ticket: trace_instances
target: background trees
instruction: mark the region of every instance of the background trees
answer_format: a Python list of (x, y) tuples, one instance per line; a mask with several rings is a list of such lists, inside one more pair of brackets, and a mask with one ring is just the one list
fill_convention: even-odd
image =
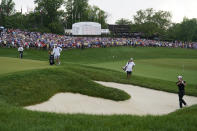
[(6, 22), (6, 18), (12, 14), (13, 14), (15, 10), (14, 9), (15, 3), (11, 0), (2, 0), (0, 4), (0, 25), (4, 25)]
[(13, 12), (14, 14), (14, 10), (15, 2), (14, 4), (13, 0), (2, 0), (0, 6), (0, 10), (1, 14), (8, 16), (10, 16)]
[(197, 19), (195, 18), (192, 19), (184, 18), (182, 22), (180, 23), (174, 24), (168, 29), (167, 34), (169, 39), (172, 40), (188, 41), (197, 41)]
[(120, 19), (115, 22), (115, 24), (120, 25), (131, 25), (132, 23), (133, 22), (128, 19), (120, 18), (122, 19)]
[(151, 8), (150, 9), (142, 10), (137, 11), (136, 15), (133, 16), (134, 25), (132, 26), (133, 32), (143, 32), (146, 38), (147, 36), (148, 38), (153, 36), (162, 37), (170, 26), (171, 24), (171, 13), (166, 11), (156, 11)]
[(60, 7), (63, 5), (64, 1), (65, 0), (36, 0), (33, 2), (38, 5), (35, 10), (36, 12), (40, 12), (41, 24), (42, 27), (46, 27), (49, 28), (52, 33), (63, 33), (64, 31), (64, 29), (62, 21), (60, 20), (62, 15), (63, 15), (63, 11), (60, 10)]
[(171, 25), (171, 17), (172, 17), (170, 12), (166, 11), (157, 11), (151, 8), (149, 8), (145, 10), (140, 10), (136, 12), (137, 13), (133, 16), (133, 20), (124, 19), (124, 18), (117, 20), (116, 23), (118, 25), (130, 25), (131, 27), (131, 32), (139, 32), (143, 34), (143, 37), (152, 39), (156, 37), (160, 39), (166, 39), (166, 33), (169, 28)]
[(99, 8), (100, 7), (95, 6), (91, 6), (88, 4), (88, 0), (66, 0), (65, 8), (66, 10), (65, 16), (66, 18), (66, 27), (70, 29), (72, 28), (72, 24), (77, 22), (88, 21), (97, 22), (101, 24), (103, 28), (106, 28), (107, 26), (107, 13)]
[[(97, 6), (92, 6), (88, 4), (88, 0), (35, 0), (36, 7), (34, 11), (26, 14), (22, 14), (22, 12), (16, 12), (14, 6), (15, 8), (15, 3), (11, 0), (2, 0), (0, 4), (0, 26), (4, 26), (7, 28), (16, 28), (28, 30), (32, 31), (47, 32), (62, 34), (64, 33), (64, 28), (70, 29), (72, 28), (72, 24), (77, 22), (88, 21), (97, 22), (101, 24), (103, 28), (108, 28), (107, 22), (108, 14)], [(192, 19), (184, 18), (181, 23), (172, 23), (171, 20), (172, 17), (170, 12), (161, 10), (157, 11), (151, 8), (137, 11), (132, 20), (122, 18), (122, 19), (117, 20), (115, 24), (120, 25), (131, 25), (131, 32), (136, 32), (145, 35), (141, 37), (143, 37), (151, 39), (155, 38), (159, 38), (161, 40), (176, 41), (174, 40), (185, 41), (197, 41), (197, 19), (195, 18)]]

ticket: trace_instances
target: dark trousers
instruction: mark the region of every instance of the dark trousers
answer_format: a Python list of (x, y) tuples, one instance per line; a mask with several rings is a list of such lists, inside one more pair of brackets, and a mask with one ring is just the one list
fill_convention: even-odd
[(22, 60), (23, 56), (23, 51), (19, 51), (19, 58), (21, 58)]
[(184, 91), (180, 91), (178, 95), (179, 95), (179, 102), (180, 108), (182, 108), (182, 104), (186, 105), (186, 103), (183, 98), (183, 97), (185, 94), (185, 92)]

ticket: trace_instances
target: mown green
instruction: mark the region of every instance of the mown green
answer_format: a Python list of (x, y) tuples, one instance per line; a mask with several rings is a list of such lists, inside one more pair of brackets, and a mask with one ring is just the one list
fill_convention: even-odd
[[(99, 131), (103, 130), (107, 131), (126, 130), (124, 131), (137, 130), (162, 130), (160, 131), (169, 130), (178, 131), (182, 130), (187, 131), (195, 131), (197, 127), (196, 123), (197, 119), (197, 106), (186, 108), (164, 116), (145, 116), (123, 115), (101, 116), (79, 114), (73, 115), (65, 114), (43, 113), (28, 111), (21, 107), (24, 106), (39, 103), (45, 101), (58, 92), (67, 92), (80, 93), (86, 95), (119, 101), (129, 99), (129, 95), (122, 91), (104, 87), (93, 82), (92, 80), (116, 82), (121, 83), (132, 84), (141, 86), (175, 93), (177, 92), (177, 88), (175, 84), (176, 80), (176, 75), (183, 74), (188, 84), (185, 92), (189, 95), (197, 96), (197, 85), (196, 81), (197, 61), (197, 50), (162, 48), (141, 48), (119, 47), (115, 47), (113, 48), (107, 48), (78, 50), (76, 49), (63, 51), (61, 58), (62, 63), (61, 66), (48, 67), (46, 61), (48, 61), (48, 53), (44, 50), (33, 50), (35, 49), (26, 50), (24, 54), (24, 59), (41, 60), (36, 62), (44, 62), (43, 69), (38, 68), (23, 70), (16, 70), (8, 72), (0, 73), (0, 130), (6, 131), (19, 130), (31, 131), (36, 130), (44, 131), (42, 130), (82, 130), (86, 131), (90, 130)], [(131, 56), (135, 59), (136, 65), (132, 79), (126, 79), (126, 74), (122, 71), (121, 66), (124, 66)], [(17, 53), (16, 49), (5, 49), (0, 48), (0, 57), (15, 58), (17, 57)], [(184, 66), (184, 70), (183, 71), (182, 62)], [(13, 66), (9, 66), (8, 70)]]

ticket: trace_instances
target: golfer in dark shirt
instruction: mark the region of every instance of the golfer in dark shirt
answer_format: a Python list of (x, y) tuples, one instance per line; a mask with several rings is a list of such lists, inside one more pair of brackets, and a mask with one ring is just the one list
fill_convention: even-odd
[(182, 108), (182, 104), (185, 104), (183, 105), (187, 106), (186, 102), (184, 101), (183, 97), (185, 94), (185, 89), (186, 83), (187, 82), (183, 81), (183, 77), (182, 76), (178, 76), (178, 82), (176, 83), (178, 87), (179, 91), (178, 93), (179, 97), (179, 102), (180, 108)]

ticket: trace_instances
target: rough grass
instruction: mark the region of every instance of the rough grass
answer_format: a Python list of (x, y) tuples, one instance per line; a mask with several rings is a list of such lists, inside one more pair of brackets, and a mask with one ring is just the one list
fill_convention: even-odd
[[(194, 50), (178, 49), (156, 48), (133, 48), (121, 47), (117, 48), (95, 49), (88, 49), (83, 51), (79, 50), (74, 50), (64, 51), (61, 58), (63, 62), (60, 67), (52, 69), (48, 69), (32, 70), (14, 73), (4, 74), (0, 74), (0, 130), (5, 131), (21, 130), (28, 131), (60, 130), (73, 131), (120, 131), (129, 131), (134, 130), (153, 131), (151, 130), (160, 131), (197, 131), (197, 122), (197, 105), (177, 111), (168, 115), (162, 116), (146, 116), (122, 115), (102, 116), (75, 114), (77, 115), (44, 113), (28, 111), (19, 106), (39, 103), (45, 101), (57, 92), (70, 92), (116, 100), (116, 101), (128, 99), (130, 97), (126, 93), (116, 89), (106, 88), (91, 81), (92, 80), (97, 80), (131, 84), (143, 86), (149, 88), (171, 92), (177, 92), (177, 88), (174, 81), (170, 81), (159, 78), (157, 79), (153, 77), (142, 76), (135, 74), (134, 75), (131, 80), (127, 80), (125, 74), (119, 70), (114, 69), (119, 66), (116, 61), (124, 63), (131, 57), (134, 57), (136, 61), (147, 64), (153, 64), (153, 66), (162, 67), (169, 66), (169, 68), (173, 68), (174, 64), (166, 65), (161, 64), (156, 60), (165, 59), (170, 59), (174, 60), (181, 59), (191, 59), (195, 61), (197, 57), (197, 52)], [(24, 58), (36, 60), (47, 61), (48, 57), (47, 51), (27, 50), (29, 51), (25, 51)], [(17, 58), (17, 53), (16, 49), (0, 49), (0, 56)], [(197, 96), (197, 88), (195, 84), (188, 83), (186, 91), (187, 94)], [(104, 63), (116, 63), (110, 70)], [(192, 61), (189, 68), (193, 70), (197, 69)], [(95, 66), (100, 63), (103, 63), (102, 68), (96, 68)], [(142, 70), (147, 66), (140, 67)], [(115, 61), (112, 59), (114, 55)], [(152, 62), (148, 61), (152, 58)]]
[(195, 115), (197, 112), (197, 106), (195, 106), (181, 110), (171, 114), (163, 116), (143, 116), (143, 117), (128, 115), (123, 115), (101, 116), (76, 114), (76, 115), (63, 114), (43, 113), (28, 111), (23, 109), (19, 107), (13, 107), (8, 105), (4, 105), (0, 107), (0, 130), (5, 131), (11, 131), (15, 130), (24, 131), (46, 131), (44, 130), (60, 131), (64, 130), (69, 131), (123, 131), (154, 131), (152, 130), (159, 131), (164, 131), (168, 130), (179, 131), (196, 131), (197, 127), (196, 123), (197, 119)]
[[(142, 86), (142, 87), (154, 89), (164, 91), (175, 93), (179, 92), (178, 91), (177, 87), (175, 83), (175, 82), (158, 79), (156, 79), (144, 77), (133, 75), (131, 79), (127, 79), (125, 74), (117, 71), (106, 69), (93, 67), (87, 66), (77, 66), (74, 65), (66, 67), (73, 71), (77, 72), (84, 75), (85, 76), (89, 77), (91, 79), (99, 81), (114, 82), (126, 84), (130, 84), (135, 85)], [(197, 96), (197, 86), (192, 84), (188, 84), (186, 90), (186, 94), (188, 95)]]
[(10, 75), (4, 75), (0, 77), (0, 82), (1, 80), (0, 87), (0, 99), (2, 99), (8, 103), (14, 105), (25, 106), (39, 103), (43, 102), (47, 100), (55, 94), (61, 92), (66, 92), (79, 93), (90, 96), (97, 97), (114, 100), (117, 101), (121, 101), (129, 99), (130, 97), (127, 93), (121, 90), (116, 89), (112, 88), (107, 88), (93, 82), (89, 79), (88, 78), (78, 74), (68, 71), (60, 69), (46, 69), (42, 70), (38, 70), (22, 72), (17, 73)]

